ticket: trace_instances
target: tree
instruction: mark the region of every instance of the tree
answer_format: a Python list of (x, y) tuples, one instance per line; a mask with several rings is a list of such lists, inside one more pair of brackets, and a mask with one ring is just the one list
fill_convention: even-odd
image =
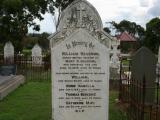
[(156, 52), (157, 54), (160, 43), (160, 18), (156, 17), (157, 18), (154, 18), (147, 23), (146, 26), (146, 35), (144, 43), (144, 45), (151, 49), (155, 54)]
[(44, 49), (42, 50), (49, 50), (49, 40), (47, 38), (51, 35), (47, 33), (43, 33), (41, 34), (40, 35), (38, 41), (39, 45)]
[(121, 42), (120, 49), (121, 47), (121, 51), (125, 52), (129, 52), (132, 48), (134, 50), (140, 47), (141, 46), (142, 46), (144, 40), (145, 34), (145, 29), (141, 26), (137, 24), (134, 22), (129, 21), (125, 20), (123, 20), (119, 23), (114, 22), (116, 21), (108, 22), (105, 23), (107, 24), (111, 27), (108, 27), (111, 29), (112, 33), (115, 33), (115, 35), (118, 35), (124, 32), (126, 32), (130, 34), (132, 36), (137, 39), (137, 40), (136, 44), (134, 41), (134, 43), (126, 42)]
[(52, 12), (50, 13), (54, 14), (54, 7), (55, 3), (54, 0), (0, 0), (0, 34), (1, 32), (0, 38), (0, 42), (3, 43), (7, 41), (12, 41), (14, 44), (16, 48), (15, 48), (17, 52), (21, 50), (22, 49), (22, 45), (21, 44), (22, 40), (25, 36), (28, 31), (28, 27), (33, 27), (34, 30), (38, 31), (40, 30), (40, 26), (36, 24), (35, 19), (43, 20), (43, 19), (42, 15), (46, 13), (47, 12)]
[(67, 7), (70, 3), (74, 1), (75, 0), (0, 0), (0, 34), (1, 32), (0, 39), (0, 43), (4, 43), (3, 44), (7, 41), (12, 41), (14, 44), (16, 48), (15, 48), (17, 52), (21, 50), (22, 50), (22, 42), (28, 31), (28, 28), (32, 26), (35, 31), (39, 31), (40, 30), (40, 26), (33, 20), (37, 19), (41, 21), (42, 19), (43, 21), (43, 16), (41, 16), (47, 12), (49, 12), (54, 15), (55, 9), (58, 8), (60, 13), (58, 14), (60, 14), (63, 9)]
[(117, 33), (121, 33), (126, 31), (127, 32), (133, 36), (134, 36), (140, 41), (142, 41), (144, 39), (145, 33), (145, 29), (141, 26), (135, 23), (136, 22), (131, 22), (126, 20), (122, 20), (120, 23), (116, 23), (115, 21), (110, 22), (114, 27), (115, 28)]
[(34, 45), (38, 43), (44, 51), (48, 51), (49, 49), (49, 40), (47, 38), (51, 35), (49, 34), (44, 32), (44, 33), (39, 34), (41, 33), (34, 34), (36, 33), (32, 34), (31, 33), (26, 36), (24, 40), (23, 38), (23, 43), (22, 43), (24, 48), (27, 49), (31, 49), (35, 46)]

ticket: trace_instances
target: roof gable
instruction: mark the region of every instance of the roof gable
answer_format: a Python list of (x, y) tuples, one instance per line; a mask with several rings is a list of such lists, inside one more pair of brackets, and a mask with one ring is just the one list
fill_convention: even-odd
[(121, 33), (121, 34), (116, 36), (118, 40), (122, 41), (126, 42), (124, 41), (129, 42), (136, 42), (137, 41), (135, 37), (134, 39), (133, 35), (132, 37), (128, 32), (125, 32)]

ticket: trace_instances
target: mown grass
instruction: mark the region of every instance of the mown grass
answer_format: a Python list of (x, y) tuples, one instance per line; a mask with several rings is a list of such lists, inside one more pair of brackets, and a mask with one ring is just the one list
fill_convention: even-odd
[[(10, 94), (2, 101), (0, 101), (0, 120), (51, 120), (51, 86), (50, 82), (27, 82), (27, 83), (20, 87), (16, 90)], [(109, 120), (126, 120), (125, 115), (124, 113), (119, 110), (115, 103), (115, 99), (117, 98), (118, 92), (112, 91), (110, 93), (110, 101), (109, 116)]]
[(2, 101), (0, 103), (0, 120), (50, 120), (51, 112), (51, 90), (50, 83), (44, 82), (46, 83), (34, 82), (28, 82), (28, 83), (22, 86), (8, 96)]
[(126, 114), (119, 109), (118, 105), (116, 105), (115, 100), (115, 98), (116, 100), (118, 96), (118, 92), (116, 91), (110, 91), (109, 102), (109, 120), (127, 120)]

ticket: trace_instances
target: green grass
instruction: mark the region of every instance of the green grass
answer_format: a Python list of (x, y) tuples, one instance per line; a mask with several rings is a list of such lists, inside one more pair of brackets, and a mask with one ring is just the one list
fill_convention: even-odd
[(120, 110), (118, 106), (118, 105), (115, 104), (115, 98), (116, 100), (118, 96), (118, 92), (114, 91), (110, 91), (109, 104), (109, 120), (127, 120), (125, 113)]
[[(16, 90), (10, 94), (2, 101), (0, 101), (0, 120), (50, 120), (51, 118), (51, 87), (50, 82), (27, 82), (27, 83), (20, 87)], [(124, 113), (120, 112), (116, 104), (115, 103), (115, 99), (117, 98), (118, 92), (112, 91), (110, 93), (110, 103), (109, 116), (109, 120), (126, 120)]]
[(22, 52), (25, 56), (31, 55), (31, 51), (32, 53), (31, 49), (23, 49)]
[(30, 82), (28, 82), (28, 83), (23, 86), (22, 86), (12, 93), (2, 101), (0, 103), (0, 120), (50, 120), (51, 112), (51, 90), (50, 83)]
[(122, 64), (125, 65), (129, 66), (129, 61), (128, 60), (124, 60), (123, 59)]
[(44, 71), (46, 72), (39, 71), (35, 72), (34, 70), (31, 70), (26, 74), (27, 78), (27, 82), (31, 82), (29, 81), (36, 82), (50, 82), (51, 78), (51, 71)]

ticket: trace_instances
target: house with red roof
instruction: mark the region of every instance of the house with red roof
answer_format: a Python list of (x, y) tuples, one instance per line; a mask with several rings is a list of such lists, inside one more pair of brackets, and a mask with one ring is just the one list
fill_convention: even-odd
[(126, 53), (134, 51), (137, 49), (138, 45), (137, 39), (133, 36), (131, 35), (127, 32), (124, 32), (118, 35), (116, 35), (117, 40), (121, 41), (120, 42), (120, 48), (122, 53)]

